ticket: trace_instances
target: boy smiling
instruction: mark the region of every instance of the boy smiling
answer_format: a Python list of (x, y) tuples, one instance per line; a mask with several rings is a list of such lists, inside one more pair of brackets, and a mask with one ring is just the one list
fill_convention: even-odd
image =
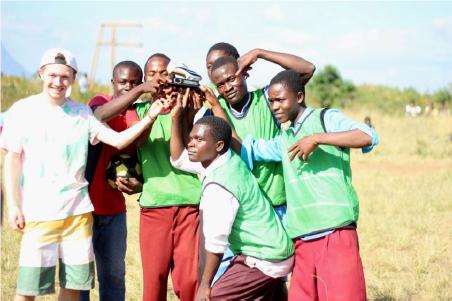
[(330, 296), (343, 300), (366, 300), (366, 292), (363, 269), (359, 251), (358, 237), (356, 231), (359, 210), (358, 198), (351, 183), (350, 148), (362, 148), (363, 153), (369, 152), (378, 142), (378, 134), (365, 124), (354, 121), (333, 109), (319, 109), (315, 110), (305, 105), (305, 85), (301, 77), (294, 71), (287, 70), (279, 73), (272, 79), (269, 89), (269, 98), (273, 112), (281, 123), (290, 121), (292, 125), (272, 140), (255, 140), (250, 136), (243, 141), (241, 156), (252, 170), (254, 161), (282, 161), (287, 199), (287, 231), (295, 245), (295, 263), (289, 290), (289, 300), (321, 299), (326, 301)]
[[(79, 299), (79, 290), (88, 290), (94, 288), (94, 258), (92, 242), (93, 208), (88, 192), (88, 183), (85, 178), (88, 144), (95, 144), (101, 141), (120, 149), (124, 148), (137, 138), (140, 133), (152, 124), (160, 113), (168, 107), (164, 102), (155, 103), (144, 118), (132, 128), (118, 133), (96, 119), (90, 108), (66, 98), (66, 92), (75, 79), (77, 68), (76, 60), (70, 52), (61, 48), (47, 50), (43, 55), (39, 69), (39, 74), (43, 81), (43, 93), (15, 102), (9, 111), (8, 122), (5, 126), (1, 139), (1, 147), (7, 151), (4, 164), (5, 176), (5, 188), (9, 210), (9, 224), (12, 229), (23, 233), (19, 263), (19, 273), (15, 300), (34, 300), (35, 296), (53, 293), (57, 261), (59, 260), (59, 282), (61, 287), (59, 299), (71, 301)], [(166, 79), (160, 79), (160, 83), (166, 83)]]

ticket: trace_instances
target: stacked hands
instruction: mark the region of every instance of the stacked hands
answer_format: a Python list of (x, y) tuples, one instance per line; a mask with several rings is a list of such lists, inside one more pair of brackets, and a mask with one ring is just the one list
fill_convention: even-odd
[(175, 86), (169, 85), (169, 82), (167, 78), (159, 77), (150, 82), (150, 85), (154, 84), (155, 89), (149, 92), (157, 96), (157, 100), (154, 101), (148, 111), (147, 115), (153, 122), (161, 114), (165, 114), (171, 111), (172, 118), (179, 118), (182, 114), (186, 112), (190, 120), (192, 121), (196, 113), (203, 107), (204, 102), (209, 109), (220, 106), (220, 104), (217, 98), (211, 88), (204, 86), (200, 86), (200, 94), (193, 89), (186, 87)]
[[(171, 111), (171, 115), (173, 119), (180, 119), (185, 113), (191, 125), (196, 114), (203, 106), (204, 102), (209, 109), (217, 108), (221, 105), (211, 88), (204, 86), (200, 86), (200, 94), (193, 89), (177, 86), (170, 85), (169, 79), (165, 77), (157, 77), (151, 81), (143, 83), (142, 85), (145, 92), (153, 94), (156, 98), (149, 109), (147, 115), (153, 123), (157, 119), (158, 115), (165, 114)], [(136, 178), (128, 178), (118, 177), (115, 183), (119, 191), (123, 192), (130, 195), (142, 191), (142, 184)]]

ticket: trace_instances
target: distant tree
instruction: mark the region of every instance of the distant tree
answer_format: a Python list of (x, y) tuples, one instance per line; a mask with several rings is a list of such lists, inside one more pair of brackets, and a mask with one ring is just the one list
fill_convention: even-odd
[(403, 89), (402, 93), (402, 97), (405, 103), (407, 104), (413, 101), (418, 105), (420, 104), (421, 98), (422, 98), (420, 93), (415, 89), (410, 87), (411, 88), (407, 88)]
[(452, 89), (444, 88), (443, 88), (439, 90), (432, 95), (432, 98), (435, 103), (448, 103), (452, 101), (452, 95), (451, 91)]
[(318, 102), (321, 107), (327, 107), (336, 106), (343, 107), (353, 99), (353, 93), (355, 92), (356, 88), (352, 82), (343, 80), (338, 70), (334, 66), (326, 65), (323, 70), (317, 71), (308, 86), (309, 89), (312, 93), (312, 97)]

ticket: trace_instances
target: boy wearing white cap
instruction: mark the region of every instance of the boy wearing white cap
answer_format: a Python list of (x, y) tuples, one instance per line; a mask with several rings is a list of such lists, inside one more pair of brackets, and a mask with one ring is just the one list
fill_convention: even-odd
[[(8, 123), (4, 127), (0, 143), (6, 154), (4, 163), (6, 196), (9, 209), (8, 221), (12, 229), (23, 233), (20, 258), (16, 300), (34, 300), (35, 296), (47, 294), (55, 292), (54, 283), (57, 259), (59, 259), (59, 280), (61, 288), (59, 299), (64, 300), (79, 300), (79, 290), (88, 290), (94, 288), (94, 272), (92, 238), (93, 207), (88, 194), (88, 184), (85, 178), (88, 142), (95, 144), (101, 141), (120, 149), (124, 148), (137, 138), (145, 129), (151, 127), (158, 115), (170, 105), (168, 103), (156, 102), (147, 113), (148, 118), (144, 118), (134, 127), (119, 133), (97, 120), (89, 107), (69, 100), (65, 95), (75, 78), (77, 71), (77, 62), (70, 52), (61, 48), (47, 50), (42, 59), (38, 73), (43, 81), (43, 93), (17, 101), (9, 111)], [(157, 78), (158, 83), (164, 84), (168, 81), (163, 78)]]

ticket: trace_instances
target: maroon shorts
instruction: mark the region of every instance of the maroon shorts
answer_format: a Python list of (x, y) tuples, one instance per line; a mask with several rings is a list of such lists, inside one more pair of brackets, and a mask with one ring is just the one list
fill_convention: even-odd
[(294, 239), (295, 249), (295, 263), (289, 289), (289, 300), (295, 301), (302, 300), (366, 300), (366, 290), (362, 262), (359, 253), (359, 244), (357, 234), (355, 229), (338, 229), (333, 233), (321, 238), (309, 241), (304, 241), (300, 239)]
[(251, 268), (245, 264), (246, 255), (238, 255), (231, 263), (226, 271), (212, 287), (210, 298), (212, 300), (284, 300), (284, 297), (277, 296), (281, 291), (280, 287), (281, 283), (285, 285), (281, 278), (273, 278), (266, 275), (256, 268)]

